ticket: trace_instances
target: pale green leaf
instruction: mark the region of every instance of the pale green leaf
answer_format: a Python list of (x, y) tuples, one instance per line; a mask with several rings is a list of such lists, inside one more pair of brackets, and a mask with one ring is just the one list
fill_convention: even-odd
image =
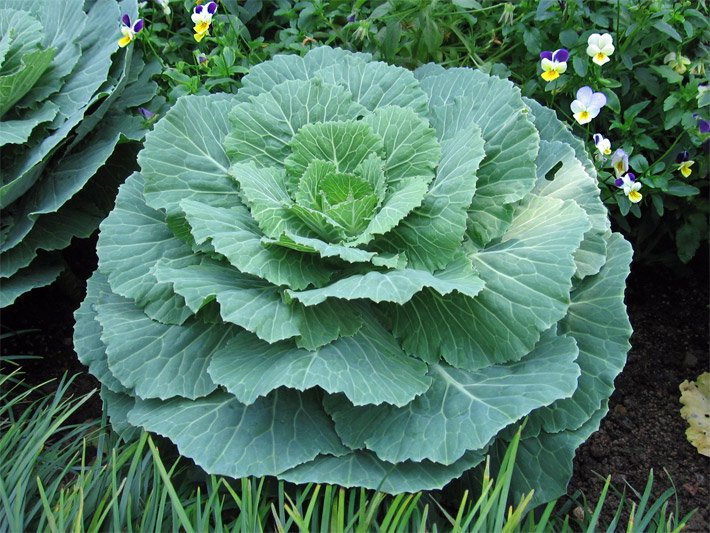
[(23, 115), (22, 119), (16, 120), (12, 120), (0, 121), (0, 147), (9, 144), (22, 144), (26, 142), (37, 125), (53, 120), (58, 111), (58, 107), (51, 102), (47, 101), (41, 106)]
[(216, 251), (225, 257), (233, 265), (242, 272), (262, 278), (276, 285), (286, 285), (293, 289), (303, 289), (309, 285), (320, 286), (330, 278), (331, 272), (320, 264), (320, 259), (312, 254), (299, 253), (289, 249), (263, 246), (261, 242), (261, 233), (246, 208), (239, 206), (223, 208), (190, 200), (185, 200), (179, 203), (191, 227), (191, 232), (198, 244), (209, 241)]
[(400, 338), (406, 351), (433, 363), (442, 357), (452, 366), (473, 370), (492, 364), (517, 360), (530, 351), (538, 341), (541, 332), (549, 328), (566, 314), (575, 266), (573, 255), (589, 226), (586, 213), (573, 202), (531, 195), (519, 208), (511, 225), (501, 241), (479, 252), (471, 254), (474, 267), (486, 286), (474, 299), (455, 294), (444, 297), (427, 290), (417, 295), (407, 304), (391, 308), (395, 316), (393, 331)]
[(129, 414), (128, 419), (130, 423), (167, 437), (177, 444), (180, 454), (190, 458), (206, 471), (235, 478), (250, 476), (274, 475), (310, 460), (320, 454), (340, 454), (346, 452), (332, 428), (332, 423), (323, 410), (315, 392), (299, 393), (286, 389), (280, 389), (248, 406), (243, 405), (232, 396), (223, 392), (216, 392), (208, 397), (195, 400), (177, 399), (162, 402), (158, 400), (139, 400)]
[(6, 307), (12, 304), (18, 297), (32, 289), (48, 285), (54, 281), (61, 273), (65, 268), (65, 264), (56, 254), (51, 254), (37, 259), (28, 266), (17, 272), (10, 278), (0, 278), (0, 308)]
[(377, 266), (400, 269), (405, 267), (406, 261), (402, 256), (394, 255), (380, 254), (345, 245), (327, 243), (321, 240), (301, 236), (287, 232), (278, 239), (262, 239), (262, 243), (271, 246), (281, 246), (308, 253), (316, 253), (324, 258), (338, 258), (349, 263), (366, 263), (371, 262)]
[(144, 147), (138, 158), (145, 181), (145, 202), (155, 209), (163, 209), (170, 215), (180, 215), (178, 204), (182, 199), (190, 199), (217, 207), (229, 207), (239, 202), (237, 185), (229, 176), (229, 161), (222, 145), (223, 138), (231, 129), (227, 116), (233, 104), (232, 98), (214, 98), (207, 96), (188, 96), (180, 99), (146, 136)]
[(531, 112), (530, 116), (541, 138), (546, 141), (559, 141), (573, 148), (576, 158), (581, 161), (585, 169), (589, 175), (595, 178), (597, 175), (596, 168), (587, 151), (583, 142), (571, 132), (571, 127), (558, 119), (554, 110), (545, 107), (534, 100), (529, 98), (523, 97), (524, 103), (530, 108)]
[(251, 404), (257, 399), (282, 386), (303, 391), (317, 386), (331, 393), (342, 392), (356, 405), (388, 403), (403, 406), (428, 389), (431, 381), (426, 375), (427, 365), (406, 355), (391, 335), (372, 319), (367, 319), (361, 330), (352, 336), (341, 338), (314, 351), (302, 350), (286, 342), (268, 344), (248, 333), (241, 333), (214, 356), (209, 368), (213, 381), (224, 387), (242, 403)]
[(371, 111), (388, 106), (395, 106), (399, 108), (407, 108), (422, 116), (426, 114), (427, 95), (421, 88), (410, 70), (381, 62), (364, 60), (360, 55), (350, 55), (328, 67), (316, 71), (314, 76), (322, 79), (328, 83), (342, 85), (350, 91), (355, 101), (361, 104)]
[(55, 50), (51, 48), (28, 53), (23, 56), (20, 68), (8, 74), (0, 75), (0, 117), (4, 114), (31, 89), (40, 77), (49, 67), (55, 55)]
[[(601, 199), (596, 180), (589, 175), (577, 158), (571, 147), (558, 141), (548, 141), (542, 140), (537, 162), (538, 178), (532, 193), (566, 200), (573, 200), (585, 210), (592, 226), (588, 231), (580, 248), (575, 254), (577, 268), (576, 275), (581, 278), (598, 273), (606, 260), (605, 238), (611, 232), (607, 209)], [(561, 167), (552, 176), (550, 171), (560, 163)]]
[(449, 481), (462, 475), (465, 471), (475, 467), (485, 459), (482, 452), (468, 452), (459, 460), (448, 466), (427, 461), (418, 462), (408, 461), (396, 464), (388, 463), (377, 458), (375, 454), (363, 450), (351, 452), (341, 456), (320, 456), (312, 461), (296, 467), (280, 474), (279, 478), (294, 483), (323, 483), (334, 484), (348, 488), (355, 487), (362, 487), (391, 494), (412, 493), (424, 490), (442, 489)]
[(221, 324), (207, 324), (197, 319), (189, 319), (182, 325), (166, 325), (150, 319), (131, 301), (112, 293), (103, 293), (97, 307), (97, 318), (102, 327), (101, 340), (106, 346), (109, 369), (124, 387), (135, 390), (137, 396), (143, 398), (158, 398), (165, 399), (176, 396), (194, 399), (211, 393), (217, 387), (206, 372), (213, 353), (238, 332), (238, 327)]
[(441, 143), (442, 153), (434, 180), (425, 196), (421, 206), (417, 207), (394, 229), (376, 241), (375, 245), (391, 251), (404, 251), (414, 267), (434, 271), (445, 267), (454, 254), (460, 249), (466, 227), (467, 210), (471, 203), (475, 191), (477, 178), (476, 173), (479, 165), (484, 156), (483, 143), (479, 127), (473, 124), (459, 135)]
[(251, 161), (260, 166), (272, 166), (283, 168), (285, 159), (290, 153), (289, 143), (293, 137), (304, 125), (319, 122), (349, 120), (361, 115), (366, 112), (365, 108), (354, 102), (349, 92), (340, 86), (323, 84), (318, 78), (306, 81), (298, 80), (285, 82), (245, 102), (236, 105), (229, 114), (231, 125), (231, 133), (225, 138), (224, 145), (229, 158), (234, 162)]
[(286, 290), (287, 294), (307, 306), (317, 305), (329, 298), (334, 298), (350, 300), (367, 299), (376, 302), (393, 302), (399, 304), (404, 304), (425, 287), (429, 287), (441, 295), (445, 295), (455, 291), (473, 298), (480, 292), (484, 284), (472, 267), (470, 261), (462, 256), (455, 262), (451, 271), (445, 270), (434, 274), (421, 270), (407, 269), (382, 272), (375, 271), (349, 276), (324, 287), (302, 291)]
[(627, 354), (630, 348), (629, 339), (632, 332), (623, 299), (626, 279), (631, 261), (632, 249), (620, 234), (615, 233), (609, 238), (608, 247), (609, 259), (598, 274), (577, 282), (571, 294), (572, 299), (567, 315), (559, 324), (559, 331), (575, 338), (580, 351), (578, 362), (582, 370), (577, 391), (571, 398), (558, 401), (547, 408), (538, 410), (531, 415), (526, 432), (535, 433), (540, 426), (547, 432), (554, 433), (564, 430), (575, 430), (583, 425), (600, 407), (605, 399), (609, 398), (614, 390), (614, 381), (625, 365)]
[(518, 362), (503, 366), (490, 366), (474, 372), (469, 372), (438, 364), (432, 365), (429, 372), (433, 384), (429, 390), (404, 407), (381, 406), (364, 408), (351, 405), (341, 397), (330, 397), (325, 406), (336, 423), (336, 430), (346, 446), (356, 449), (365, 446), (383, 460), (391, 462), (430, 460), (442, 464), (452, 464), (464, 455), (467, 450), (480, 450), (505, 427), (519, 420), (535, 408), (549, 404), (557, 399), (571, 396), (576, 387), (579, 369), (575, 362), (578, 352), (573, 338), (545, 334), (534, 350)]
[(293, 203), (286, 188), (286, 174), (283, 168), (273, 167), (259, 168), (253, 162), (247, 163), (236, 163), (230, 169), (230, 175), (238, 182), (240, 195), (243, 201), (250, 211), (251, 215), (258, 224), (265, 235), (275, 238), (288, 229), (295, 231), (303, 227), (303, 223), (289, 209)]
[(321, 70), (333, 65), (341, 64), (349, 57), (357, 58), (367, 62), (372, 58), (371, 54), (355, 53), (338, 48), (333, 48), (325, 46), (320, 46), (308, 53), (306, 57), (301, 57), (294, 55), (277, 55), (270, 60), (258, 64), (252, 67), (247, 75), (242, 78), (242, 87), (239, 92), (240, 99), (245, 100), (249, 97), (273, 90), (273, 88), (289, 80), (307, 80), (321, 77), (314, 75)]
[(177, 268), (164, 261), (159, 261), (152, 272), (158, 282), (172, 284), (175, 292), (183, 297), (188, 307), (196, 313), (212, 300), (216, 300), (220, 307), (220, 314), (223, 320), (240, 326), (254, 333), (267, 342), (274, 342), (299, 335), (299, 331), (292, 307), (284, 303), (280, 292), (277, 287), (262, 280), (240, 272), (230, 265), (203, 258), (201, 263)]
[(115, 208), (101, 224), (101, 238), (97, 246), (97, 252), (100, 257), (99, 268), (107, 276), (113, 292), (133, 300), (150, 317), (163, 322), (179, 324), (185, 321), (192, 313), (181, 296), (176, 296), (170, 284), (159, 283), (150, 271), (160, 259), (177, 261), (184, 266), (196, 262), (193, 252), (188, 245), (175, 237), (168, 227), (163, 213), (146, 205), (142, 194), (144, 179), (141, 173), (133, 173), (119, 189)]
[[(485, 141), (485, 157), (478, 170), (477, 189), (470, 210), (469, 235), (480, 247), (503, 234), (505, 225), (488, 226), (478, 216), (478, 212), (486, 212), (491, 203), (502, 206), (521, 200), (533, 187), (535, 176), (535, 161), (538, 149), (539, 137), (532, 123), (527, 117), (528, 111), (520, 96), (520, 92), (507, 80), (498, 79), (470, 69), (450, 69), (440, 74), (427, 76), (422, 79), (422, 87), (430, 96), (429, 104), (432, 124), (436, 129), (440, 140), (455, 137), (473, 122), (480, 127)], [(504, 220), (499, 215), (493, 220)]]
[(87, 296), (74, 314), (75, 323), (73, 340), (74, 348), (81, 363), (88, 367), (88, 371), (102, 383), (102, 388), (107, 388), (116, 393), (129, 392), (113, 375), (109, 370), (105, 344), (101, 340), (101, 326), (97, 319), (96, 312), (97, 306), (104, 293), (111, 293), (107, 278), (96, 270), (87, 283)]
[[(511, 494), (516, 500), (533, 490), (532, 506), (561, 497), (567, 493), (568, 484), (572, 474), (573, 461), (577, 448), (599, 429), (601, 421), (608, 411), (608, 400), (604, 400), (600, 408), (578, 429), (556, 433), (542, 433), (538, 436), (521, 439), (518, 449), (511, 484)], [(499, 441), (492, 451), (500, 459), (505, 452), (503, 441)]]
[(389, 193), (393, 193), (403, 186), (407, 181), (416, 178), (423, 178), (428, 184), (434, 177), (434, 171), (441, 156), (441, 148), (437, 140), (435, 130), (429, 126), (428, 121), (419, 116), (410, 109), (391, 106), (377, 109), (372, 113), (364, 117), (362, 121), (370, 126), (375, 134), (380, 136), (384, 142), (384, 169)]
[(383, 154), (383, 141), (381, 137), (375, 134), (369, 126), (362, 121), (343, 121), (341, 122), (328, 122), (308, 124), (301, 128), (292, 139), (291, 144), (292, 153), (285, 161), (286, 168), (292, 176), (300, 177), (312, 161), (318, 159), (325, 161), (332, 162), (339, 173), (351, 173), (355, 171), (370, 153)]

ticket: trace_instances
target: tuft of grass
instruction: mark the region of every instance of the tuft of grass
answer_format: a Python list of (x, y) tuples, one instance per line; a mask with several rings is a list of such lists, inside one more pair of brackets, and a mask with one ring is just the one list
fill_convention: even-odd
[[(182, 459), (166, 460), (168, 456), (145, 431), (135, 441), (123, 442), (103, 420), (68, 425), (67, 420), (93, 393), (76, 398), (67, 397), (73, 378), (60, 380), (54, 393), (35, 399), (41, 386), (26, 387), (17, 370), (0, 376), (0, 531), (92, 532), (97, 531), (233, 531), (247, 533), (258, 531), (343, 532), (363, 533), (371, 531), (394, 533), (439, 531), (468, 532), (543, 532), (600, 531), (599, 520), (610, 488), (621, 500), (607, 531), (622, 531), (621, 516), (628, 511), (627, 531), (680, 532), (693, 513), (681, 517), (678, 501), (671, 507), (675, 486), (665, 491), (657, 500), (652, 500), (653, 471), (642, 494), (632, 490), (635, 500), (613, 488), (608, 477), (593, 512), (572, 520), (567, 515), (575, 500), (568, 502), (555, 513), (556, 502), (531, 510), (532, 491), (513, 503), (509, 491), (520, 434), (513, 439), (494, 478), (488, 461), (475, 496), (466, 490), (455, 510), (445, 508), (429, 494), (401, 494), (392, 496), (376, 491), (321, 485), (294, 486), (269, 478), (235, 480), (202, 473)], [(582, 509), (588, 508), (583, 495)]]

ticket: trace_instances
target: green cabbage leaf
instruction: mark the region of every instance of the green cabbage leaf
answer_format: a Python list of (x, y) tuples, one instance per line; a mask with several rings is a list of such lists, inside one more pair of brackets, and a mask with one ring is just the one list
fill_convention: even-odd
[[(135, 161), (135, 148), (130, 148), (130, 141), (140, 141), (148, 129), (137, 108), (153, 100), (158, 86), (149, 79), (157, 73), (157, 63), (147, 64), (132, 46), (120, 53), (118, 43), (121, 12), (116, 1), (107, 0), (1, 0), (0, 5), (0, 146), (2, 153), (0, 188), (0, 308), (12, 304), (17, 297), (33, 288), (51, 283), (66, 267), (60, 253), (73, 239), (90, 236), (112, 208), (117, 186), (136, 168), (123, 161)], [(119, 5), (134, 18), (137, 14), (136, 0), (128, 0)]]

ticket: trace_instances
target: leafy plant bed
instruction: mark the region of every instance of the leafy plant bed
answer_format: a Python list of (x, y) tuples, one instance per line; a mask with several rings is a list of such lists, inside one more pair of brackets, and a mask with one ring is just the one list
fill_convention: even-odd
[[(708, 367), (708, 294), (707, 263), (697, 258), (692, 267), (682, 270), (634, 265), (629, 281), (626, 300), (635, 332), (627, 366), (616, 382), (617, 389), (611, 399), (611, 409), (600, 429), (578, 450), (569, 495), (580, 489), (586, 496), (592, 509), (603, 485), (603, 477), (611, 473), (614, 486), (622, 490), (625, 480), (638, 491), (642, 491), (651, 467), (655, 475), (654, 492), (656, 497), (671, 485), (663, 469), (669, 473), (677, 490), (682, 511), (699, 508), (687, 527), (691, 531), (704, 531), (710, 522), (710, 512), (708, 488), (709, 464), (685, 439), (685, 421), (679, 416), (678, 385), (685, 379), (694, 379)], [(73, 384), (73, 391), (78, 394), (98, 387), (97, 382), (83, 370), (72, 348), (73, 311), (84, 296), (75, 284), (88, 277), (95, 264), (94, 242), (77, 240), (65, 254), (80, 280), (62, 279), (50, 286), (22, 296), (15, 304), (2, 311), (2, 357), (20, 354), (38, 355), (43, 358), (21, 361), (28, 383), (41, 383), (66, 373), (83, 373)], [(101, 416), (100, 401), (96, 395), (76, 415), (76, 422)], [(611, 520), (616, 502), (611, 494), (602, 523)], [(37, 331), (14, 335), (7, 334), (28, 329)]]

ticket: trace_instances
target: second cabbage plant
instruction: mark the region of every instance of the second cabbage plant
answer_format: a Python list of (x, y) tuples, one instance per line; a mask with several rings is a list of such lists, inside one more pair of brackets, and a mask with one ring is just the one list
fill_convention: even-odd
[(140, 169), (121, 187), (115, 209), (101, 227), (98, 272), (90, 279), (87, 299), (78, 311), (75, 344), (82, 360), (101, 381), (108, 412), (116, 428), (142, 427), (166, 436), (206, 471), (235, 477), (271, 475), (297, 483), (314, 481), (400, 492), (440, 487), (500, 451), (526, 416), (514, 490), (536, 489), (539, 502), (564, 493), (575, 448), (597, 429), (626, 356), (631, 331), (622, 299), (631, 255), (630, 245), (612, 231), (596, 185), (594, 169), (582, 145), (550, 110), (523, 98), (511, 83), (476, 71), (427, 65), (414, 72), (372, 60), (371, 56), (323, 47), (302, 56), (280, 56), (251, 69), (237, 95), (183, 96), (148, 136), (139, 158)]

